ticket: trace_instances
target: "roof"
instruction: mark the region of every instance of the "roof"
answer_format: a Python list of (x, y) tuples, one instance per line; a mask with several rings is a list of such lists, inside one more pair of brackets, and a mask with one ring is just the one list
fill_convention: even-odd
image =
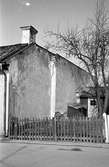
[(79, 103), (80, 104), (76, 103), (72, 103), (74, 104), (68, 104), (68, 107), (71, 107), (77, 109), (83, 108), (87, 109), (87, 104), (83, 104)]
[(85, 72), (88, 73), (87, 71), (81, 68), (69, 60), (62, 56), (58, 54), (53, 53), (49, 51), (45, 48), (35, 43), (27, 44), (29, 43), (23, 44), (19, 43), (21, 44), (17, 44), (5, 46), (0, 46), (0, 62), (6, 61), (4, 60), (11, 57), (12, 56), (13, 56), (18, 53), (18, 52), (23, 50), (31, 46), (31, 45), (35, 45), (34, 44), (40, 48), (45, 50), (51, 54), (57, 57), (60, 57), (68, 62), (73, 65), (79, 69), (80, 69)]
[(15, 45), (1, 46), (0, 47), (0, 61), (1, 61), (10, 56), (13, 55), (19, 51), (20, 51), (29, 45), (27, 44), (13, 44)]
[[(84, 97), (89, 98), (96, 98), (96, 94), (95, 89), (94, 87), (88, 87), (87, 90), (84, 90), (80, 92), (80, 97), (86, 98)], [(104, 91), (105, 93), (104, 88), (105, 87), (99, 87), (100, 95), (101, 98), (104, 98), (104, 93), (105, 95)]]
[(68, 62), (70, 64), (74, 65), (74, 66), (88, 74), (90, 73), (88, 72), (79, 66), (74, 63), (70, 60), (65, 57), (64, 57), (61, 55), (56, 53), (56, 54), (52, 52), (41, 46), (37, 44), (35, 45), (44, 50), (45, 50), (49, 53), (57, 57), (59, 57), (64, 60)]

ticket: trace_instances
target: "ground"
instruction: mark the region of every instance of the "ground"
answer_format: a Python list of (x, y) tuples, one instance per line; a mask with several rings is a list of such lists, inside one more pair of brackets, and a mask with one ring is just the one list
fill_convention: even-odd
[(71, 144), (52, 144), (40, 143), (34, 144), (24, 143), (0, 142), (0, 167), (50, 167), (99, 167), (108, 167), (109, 165), (109, 145), (105, 145), (99, 144), (101, 145), (91, 144)]

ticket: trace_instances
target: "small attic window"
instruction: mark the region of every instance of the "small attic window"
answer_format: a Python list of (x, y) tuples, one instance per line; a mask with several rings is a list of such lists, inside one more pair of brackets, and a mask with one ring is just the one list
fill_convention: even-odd
[(9, 67), (9, 64), (5, 63), (3, 63), (2, 66), (2, 70), (6, 70), (7, 71)]
[(90, 101), (90, 105), (95, 106), (96, 104), (96, 100), (94, 99)]

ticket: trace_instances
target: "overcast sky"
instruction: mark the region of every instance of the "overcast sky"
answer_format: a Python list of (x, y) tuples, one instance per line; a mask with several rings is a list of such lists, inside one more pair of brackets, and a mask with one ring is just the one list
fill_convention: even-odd
[[(93, 16), (96, 2), (96, 0), (0, 0), (0, 45), (5, 45), (19, 43), (21, 42), (21, 31), (19, 27), (27, 25), (33, 25), (38, 30), (37, 43), (41, 44), (42, 42), (43, 44), (43, 38), (44, 32), (48, 30), (49, 29), (55, 29), (58, 27), (62, 30), (66, 29), (68, 27), (77, 25), (80, 27), (84, 26), (86, 24), (87, 18), (89, 18)], [(109, 0), (107, 0), (106, 4), (109, 8)]]

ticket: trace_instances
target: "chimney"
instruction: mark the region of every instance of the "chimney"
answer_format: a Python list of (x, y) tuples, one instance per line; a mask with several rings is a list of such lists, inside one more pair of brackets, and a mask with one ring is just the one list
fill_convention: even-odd
[(36, 34), (39, 32), (32, 26), (23, 26), (25, 27), (20, 27), (22, 31), (22, 39), (21, 43), (26, 43), (30, 44), (31, 43), (35, 43), (36, 41)]

